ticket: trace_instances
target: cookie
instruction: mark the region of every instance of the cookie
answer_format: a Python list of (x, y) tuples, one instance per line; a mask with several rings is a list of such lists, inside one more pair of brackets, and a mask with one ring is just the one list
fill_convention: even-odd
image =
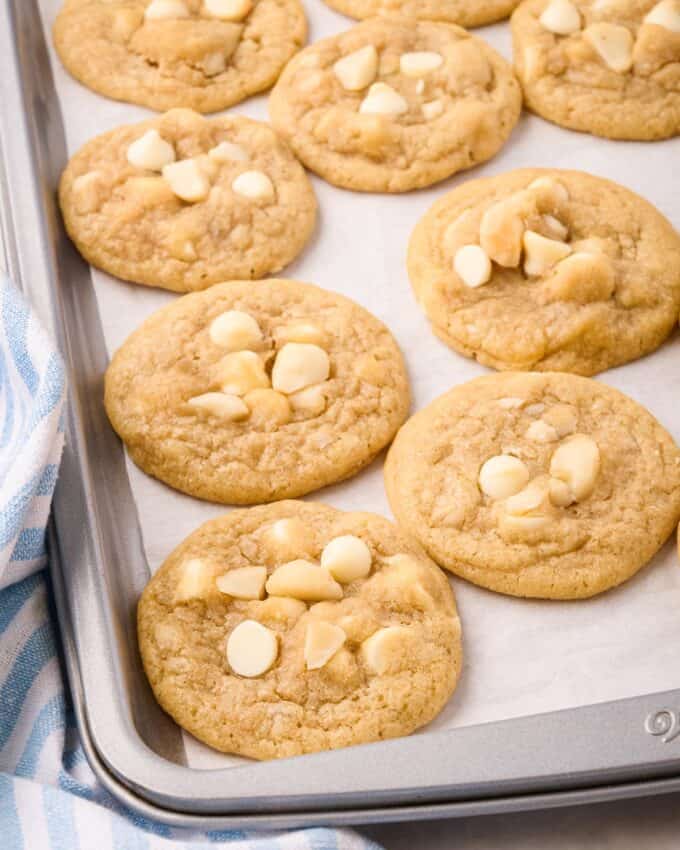
[(454, 388), (411, 418), (397, 435), (386, 461), (385, 480), (390, 504), (402, 528), (413, 536), (437, 563), (477, 585), (515, 596), (563, 599), (587, 598), (624, 582), (648, 562), (672, 532), (680, 517), (680, 451), (671, 437), (646, 409), (617, 391), (587, 378), (561, 373), (507, 373), (487, 375)]
[(329, 6), (342, 13), (356, 19), (363, 19), (380, 14), (399, 14), (425, 20), (442, 21), (457, 24), (464, 27), (474, 27), (492, 23), (508, 16), (518, 4), (519, 0), (487, 0), (483, 2), (476, 0), (324, 0)]
[(268, 125), (230, 114), (209, 120), (189, 110), (176, 109), (149, 121), (120, 127), (91, 140), (72, 157), (61, 179), (59, 197), (66, 228), (81, 254), (93, 265), (122, 279), (181, 292), (200, 290), (229, 278), (254, 279), (279, 271), (299, 254), (314, 230), (317, 205), (310, 181), (288, 147)]
[(89, 88), (108, 97), (137, 104), (161, 111), (177, 107), (187, 107), (202, 112), (216, 112), (271, 87), (290, 58), (305, 43), (307, 31), (306, 19), (299, 0), (66, 0), (54, 24), (54, 43), (62, 62), (71, 75)]
[(202, 525), (172, 553), (146, 587), (138, 607), (138, 636), (144, 667), (158, 702), (181, 726), (215, 749), (260, 759), (279, 758), (406, 735), (432, 720), (441, 710), (456, 686), (462, 663), (461, 630), (451, 586), (438, 568), (388, 520), (372, 514), (343, 512), (316, 502), (286, 502), (236, 511)]
[(296, 154), (307, 167), (334, 185), (360, 191), (403, 192), (435, 183), (492, 157), (505, 143), (517, 121), (522, 107), (520, 89), (509, 65), (489, 45), (452, 24), (413, 20), (402, 17), (376, 17), (355, 26), (349, 31), (321, 41), (305, 49), (288, 64), (270, 96), (270, 112), (274, 126), (288, 140)]
[(457, 351), (495, 369), (558, 370), (590, 375), (647, 354), (659, 346), (675, 326), (680, 306), (680, 238), (668, 221), (648, 202), (613, 182), (581, 172), (537, 169), (524, 169), (463, 184), (434, 204), (417, 226), (409, 243), (408, 268), (414, 291), (436, 334)]
[(260, 282), (233, 281), (179, 299), (151, 316), (116, 352), (105, 377), (105, 405), (112, 424), (126, 445), (133, 461), (144, 471), (179, 490), (209, 501), (230, 504), (251, 504), (302, 495), (358, 473), (387, 445), (408, 414), (409, 388), (401, 353), (389, 330), (371, 314), (348, 299), (308, 284), (284, 280), (268, 280)]
[(513, 14), (512, 21), (515, 67), (521, 81), (527, 106), (541, 116), (564, 127), (613, 139), (656, 140), (680, 134), (680, 0), (524, 0)]

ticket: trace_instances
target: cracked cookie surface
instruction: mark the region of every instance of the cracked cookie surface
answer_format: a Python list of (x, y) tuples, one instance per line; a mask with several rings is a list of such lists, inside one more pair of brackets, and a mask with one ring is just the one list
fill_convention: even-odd
[(568, 128), (614, 139), (656, 140), (680, 134), (680, 0), (525, 0), (513, 14), (512, 25), (515, 65), (528, 107), (546, 119)]
[(674, 328), (680, 308), (680, 238), (668, 221), (647, 201), (613, 182), (580, 172), (545, 169), (524, 169), (466, 183), (436, 202), (415, 228), (409, 245), (408, 268), (414, 291), (436, 334), (456, 350), (496, 369), (558, 370), (590, 375), (639, 357), (656, 349)]
[(460, 576), (489, 589), (516, 596), (562, 599), (587, 598), (622, 583), (647, 563), (668, 538), (680, 518), (680, 451), (670, 436), (648, 411), (626, 396), (591, 379), (560, 373), (506, 373), (485, 376), (454, 388), (410, 419), (397, 435), (387, 458), (385, 478), (389, 501), (401, 527), (416, 538), (436, 562)]
[[(159, 704), (183, 727), (213, 748), (260, 759), (285, 757), (409, 734), (438, 715), (455, 687), (462, 664), (461, 631), (452, 590), (443, 573), (389, 521), (369, 513), (348, 513), (314, 502), (283, 502), (234, 512), (204, 524), (175, 549), (146, 586), (138, 607), (139, 644), (145, 669)], [(290, 583), (291, 563), (298, 565), (297, 583)], [(362, 555), (360, 569), (348, 574), (348, 565), (358, 566), (357, 551)], [(246, 587), (243, 576), (258, 578)]]
[(258, 278), (279, 271), (299, 254), (314, 230), (317, 206), (310, 181), (284, 141), (268, 125), (232, 114), (208, 119), (190, 110), (174, 109), (162, 116), (137, 124), (119, 127), (88, 142), (71, 159), (60, 180), (60, 204), (68, 232), (87, 262), (123, 279), (182, 292), (203, 289), (215, 283), (234, 278)]
[(292, 55), (304, 45), (307, 29), (303, 8), (296, 0), (95, 0), (66, 0), (54, 26), (54, 42), (60, 58), (69, 72), (87, 87), (108, 97), (134, 103), (161, 111), (180, 106), (189, 107), (201, 112), (212, 112), (226, 108), (270, 87)]
[(457, 24), (464, 27), (474, 27), (492, 23), (508, 16), (518, 4), (519, 0), (461, 0), (324, 0), (328, 5), (340, 12), (356, 19), (363, 19), (380, 14), (398, 14), (425, 20), (440, 21)]
[(232, 281), (183, 297), (150, 317), (115, 353), (106, 375), (105, 402), (108, 415), (135, 463), (147, 473), (192, 496), (227, 504), (249, 504), (302, 495), (358, 473), (392, 438), (409, 411), (409, 386), (401, 353), (389, 330), (376, 318), (351, 300), (309, 284), (277, 279), (257, 282)]
[(520, 88), (509, 65), (490, 46), (455, 25), (387, 16), (369, 19), (346, 32), (311, 45), (290, 61), (270, 96), (271, 120), (306, 166), (336, 186), (363, 191), (400, 192), (426, 186), (490, 158), (504, 145), (519, 117), (521, 106)]

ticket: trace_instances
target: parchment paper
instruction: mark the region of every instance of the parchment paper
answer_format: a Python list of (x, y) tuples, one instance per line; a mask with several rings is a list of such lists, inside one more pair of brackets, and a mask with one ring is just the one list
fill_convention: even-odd
[[(673, 539), (645, 569), (621, 587), (592, 600), (567, 603), (517, 600), (492, 593), (452, 578), (463, 623), (465, 662), (461, 683), (443, 713), (422, 733), (680, 687), (680, 566)], [(532, 166), (577, 168), (618, 181), (649, 199), (680, 228), (680, 139), (653, 143), (611, 142), (564, 130), (525, 113), (506, 147), (491, 162), (425, 190), (400, 196), (361, 194), (337, 189), (312, 177), (321, 209), (316, 235), (298, 260), (281, 274), (349, 295), (388, 324), (405, 353), (413, 389), (413, 410), (420, 409), (443, 392), (487, 370), (453, 352), (434, 337), (411, 292), (405, 266), (407, 242), (414, 225), (437, 198), (469, 179)], [(127, 464), (140, 518), (150, 567), (154, 571), (175, 546), (204, 521), (228, 510), (181, 495)], [(602, 375), (598, 379), (623, 391), (648, 408), (680, 440), (680, 336), (677, 332), (653, 355)], [(148, 110), (104, 99), (70, 78), (52, 50), (51, 57), (71, 154), (95, 134), (151, 116)], [(116, 280), (100, 272), (93, 272), (108, 349), (112, 353), (143, 320), (177, 295)], [(391, 516), (382, 483), (382, 457), (349, 482), (309, 495), (343, 509), (368, 510)], [(310, 23), (310, 42), (347, 29), (352, 23), (317, 0), (303, 0)], [(189, 764), (198, 767), (222, 767), (241, 760), (217, 754), (185, 734)], [(510, 59), (510, 34), (507, 22), (475, 31)], [(263, 95), (230, 110), (267, 121), (267, 98)], [(48, 41), (60, 0), (39, 0)]]

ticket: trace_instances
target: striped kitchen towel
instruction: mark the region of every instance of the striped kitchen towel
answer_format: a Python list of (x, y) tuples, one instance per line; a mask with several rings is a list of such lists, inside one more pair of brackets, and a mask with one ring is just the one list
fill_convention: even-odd
[(201, 850), (224, 843), (234, 850), (369, 850), (378, 846), (349, 830), (312, 829), (285, 833), (254, 834), (237, 831), (187, 832), (149, 821), (125, 809), (98, 785), (80, 746), (62, 670), (50, 602), (50, 588), (45, 563), (44, 533), (63, 443), (64, 371), (59, 355), (16, 288), (0, 275), (0, 850)]

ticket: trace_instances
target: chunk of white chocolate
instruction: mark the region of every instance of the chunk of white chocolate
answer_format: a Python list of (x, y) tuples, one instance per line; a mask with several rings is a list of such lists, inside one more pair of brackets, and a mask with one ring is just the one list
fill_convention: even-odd
[(557, 35), (565, 36), (578, 31), (581, 27), (581, 19), (579, 11), (570, 0), (551, 0), (539, 18), (539, 20), (544, 29)]
[(524, 223), (510, 199), (494, 203), (484, 214), (480, 223), (480, 245), (490, 259), (505, 267), (513, 268), (518, 266), (520, 261), (522, 248), (522, 239), (525, 228)]
[(529, 471), (521, 460), (511, 455), (504, 454), (490, 457), (481, 467), (479, 473), (479, 485), (482, 491), (492, 499), (505, 499), (523, 489), (529, 481)]
[(237, 310), (229, 310), (217, 316), (212, 322), (209, 329), (209, 336), (214, 343), (230, 352), (245, 350), (257, 347), (263, 339), (263, 334), (257, 321), (248, 313)]
[(165, 166), (174, 162), (176, 158), (173, 145), (162, 138), (159, 132), (154, 129), (150, 129), (128, 147), (126, 156), (129, 163), (135, 167), (160, 172)]
[(342, 586), (337, 583), (326, 569), (306, 560), (299, 559), (281, 565), (272, 573), (266, 584), (266, 589), (269, 594), (279, 596), (285, 596), (307, 601), (340, 600), (343, 596)]
[(217, 392), (210, 392), (190, 398), (186, 404), (198, 411), (218, 417), (225, 421), (238, 421), (247, 418), (249, 414), (249, 407), (236, 395)]
[(563, 242), (547, 238), (533, 231), (527, 230), (524, 234), (523, 239), (524, 251), (525, 251), (524, 268), (525, 273), (530, 276), (541, 276), (545, 274), (559, 262), (571, 254), (572, 248)]
[(218, 163), (238, 162), (247, 161), (249, 157), (245, 149), (238, 145), (228, 141), (224, 141), (208, 151), (208, 156), (214, 161)]
[(190, 559), (181, 565), (180, 576), (174, 595), (175, 602), (184, 602), (193, 599), (203, 598), (211, 591), (214, 576), (212, 567), (200, 559)]
[(311, 621), (307, 627), (305, 635), (304, 656), (307, 669), (314, 670), (324, 667), (343, 645), (346, 639), (346, 634), (340, 626), (322, 621)]
[(503, 510), (508, 514), (514, 516), (523, 516), (539, 509), (545, 502), (547, 494), (547, 481), (538, 479), (528, 483), (522, 490), (505, 500), (503, 506)]
[(368, 94), (359, 107), (360, 114), (394, 116), (406, 113), (408, 110), (408, 102), (394, 89), (390, 86), (384, 83), (374, 83), (370, 88)]
[(528, 188), (544, 194), (546, 192), (552, 195), (557, 202), (562, 204), (567, 202), (570, 197), (568, 190), (562, 183), (550, 177), (545, 176), (537, 178), (529, 184)]
[(570, 505), (574, 502), (574, 497), (569, 485), (565, 482), (557, 478), (550, 478), (549, 485), (549, 497), (552, 504), (557, 507), (566, 507)]
[(378, 69), (378, 55), (376, 49), (373, 45), (368, 45), (343, 57), (335, 62), (333, 66), (333, 72), (345, 90), (352, 91), (359, 91), (370, 85), (375, 79)]
[(210, 183), (204, 171), (194, 159), (186, 159), (166, 165), (162, 169), (163, 176), (176, 196), (187, 202), (194, 203), (206, 198), (210, 190)]
[(207, 14), (222, 20), (233, 21), (241, 21), (248, 15), (252, 8), (252, 4), (251, 0), (204, 0), (204, 9)]
[(327, 569), (334, 578), (341, 583), (346, 584), (368, 575), (371, 569), (372, 559), (371, 551), (363, 540), (353, 535), (343, 535), (333, 539), (325, 546), (321, 555), (321, 566)]
[(308, 416), (317, 416), (324, 412), (326, 406), (325, 383), (320, 383), (308, 387), (295, 393), (289, 395), (288, 399), (293, 410), (304, 413)]
[(400, 57), (400, 72), (407, 76), (417, 78), (424, 76), (438, 69), (443, 63), (443, 58), (441, 54), (431, 51), (417, 51), (404, 53)]
[(662, 0), (654, 6), (644, 19), (644, 23), (657, 25), (675, 33), (680, 33), (680, 2), (677, 0)]
[(404, 650), (409, 634), (408, 628), (400, 626), (392, 626), (379, 629), (361, 644), (360, 653), (365, 665), (370, 672), (379, 675), (398, 671), (404, 664)]
[(232, 395), (242, 396), (252, 390), (259, 388), (268, 388), (271, 383), (260, 358), (256, 353), (249, 351), (239, 351), (227, 354), (220, 362), (219, 369), (223, 392)]
[(274, 200), (275, 196), (275, 191), (274, 186), (270, 178), (263, 172), (256, 170), (250, 170), (242, 173), (235, 178), (232, 183), (232, 188), (235, 193), (251, 200), (265, 201), (270, 202)]
[(549, 238), (555, 239), (564, 242), (567, 238), (569, 232), (567, 226), (554, 216), (548, 214), (542, 215), (542, 225), (545, 229)]
[(456, 273), (467, 287), (476, 288), (485, 284), (491, 279), (492, 265), (487, 253), (478, 245), (471, 244), (460, 247), (455, 254), (453, 266)]
[(618, 73), (625, 73), (631, 69), (633, 62), (633, 37), (631, 33), (626, 27), (606, 22), (600, 22), (589, 25), (584, 31), (584, 38), (593, 48), (608, 67)]
[(251, 421), (253, 425), (267, 428), (284, 425), (291, 420), (291, 406), (287, 397), (283, 394), (269, 388), (257, 388), (246, 393), (243, 399), (251, 413)]
[(434, 100), (423, 104), (422, 109), (424, 118), (429, 121), (438, 118), (444, 111), (444, 104), (442, 100)]
[(292, 394), (309, 386), (323, 382), (330, 376), (330, 361), (325, 350), (316, 345), (304, 343), (286, 343), (278, 353), (272, 371), (272, 385), (276, 390), (288, 394)]
[(254, 600), (263, 599), (268, 570), (263, 566), (252, 566), (233, 569), (216, 579), (216, 584), (219, 591), (234, 598), (246, 600)]
[(526, 434), (526, 438), (533, 441), (541, 443), (546, 443), (556, 441), (559, 437), (558, 433), (553, 426), (541, 420), (536, 420), (531, 423), (527, 429)]
[(189, 17), (190, 13), (185, 3), (181, 0), (153, 0), (146, 8), (144, 12), (144, 16), (146, 20), (179, 19)]
[(308, 554), (312, 551), (312, 536), (309, 528), (298, 517), (290, 517), (277, 520), (265, 529), (263, 533), (270, 554), (275, 555), (280, 563), (294, 560)]
[(254, 620), (245, 620), (234, 628), (228, 639), (226, 650), (227, 660), (234, 673), (244, 677), (251, 678), (261, 676), (272, 667), (278, 656), (278, 641), (276, 633)]
[(575, 500), (580, 501), (591, 495), (595, 486), (600, 467), (600, 453), (598, 445), (591, 437), (581, 434), (575, 434), (560, 445), (553, 454), (550, 464), (550, 475), (568, 484)]

